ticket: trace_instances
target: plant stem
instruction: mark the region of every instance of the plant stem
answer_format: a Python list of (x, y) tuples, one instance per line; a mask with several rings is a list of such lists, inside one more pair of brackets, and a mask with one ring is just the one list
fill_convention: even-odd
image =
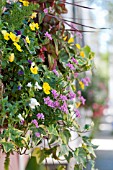
[(6, 153), (6, 155), (4, 165), (4, 170), (9, 170), (10, 158), (10, 152)]

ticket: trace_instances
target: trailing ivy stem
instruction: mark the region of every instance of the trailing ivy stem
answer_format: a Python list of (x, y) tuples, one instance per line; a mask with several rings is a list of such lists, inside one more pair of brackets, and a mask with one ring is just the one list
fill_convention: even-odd
[(6, 153), (6, 155), (4, 163), (4, 170), (9, 170), (10, 158), (10, 152)]

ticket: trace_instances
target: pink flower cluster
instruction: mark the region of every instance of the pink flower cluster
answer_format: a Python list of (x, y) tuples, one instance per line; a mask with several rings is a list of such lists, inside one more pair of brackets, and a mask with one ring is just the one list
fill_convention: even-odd
[(71, 69), (69, 70), (75, 70), (75, 69), (74, 65), (69, 62), (69, 63), (65, 65)]
[(52, 38), (51, 34), (50, 34), (47, 32), (44, 34), (45, 36), (46, 37), (50, 40), (52, 40)]
[(78, 109), (74, 109), (74, 112), (77, 118), (80, 118), (81, 117), (80, 112)]
[(38, 123), (36, 119), (32, 120), (32, 122), (36, 127), (37, 129), (39, 127)]
[[(44, 114), (43, 113), (39, 113), (36, 115), (38, 120), (43, 120), (44, 118)], [(35, 119), (32, 120), (32, 124), (33, 124), (37, 127), (35, 128), (39, 128), (38, 121)], [(39, 132), (35, 132), (35, 136), (38, 137), (40, 137), (40, 133)]]
[(89, 77), (85, 77), (87, 78), (82, 78), (81, 81), (85, 84), (83, 85), (88, 86), (91, 81)]
[(72, 56), (71, 60), (72, 61), (65, 65), (71, 69), (69, 70), (76, 70), (76, 68), (75, 64), (78, 65), (78, 61), (73, 57)]
[(51, 100), (49, 96), (45, 98), (44, 99), (44, 103), (50, 107), (52, 108), (59, 109), (63, 112), (67, 114), (69, 113), (67, 101), (68, 103), (68, 100), (71, 100), (75, 98), (76, 98), (76, 94), (74, 92), (70, 91), (67, 95), (59, 94), (58, 93), (55, 89), (52, 89), (51, 94), (52, 92), (53, 101), (52, 98)]
[(81, 91), (80, 90), (76, 93), (79, 95), (78, 98), (82, 103), (84, 106), (85, 104), (86, 99), (81, 95)]
[(52, 70), (55, 75), (58, 76), (59, 76), (59, 74), (57, 70), (55, 69), (53, 70)]

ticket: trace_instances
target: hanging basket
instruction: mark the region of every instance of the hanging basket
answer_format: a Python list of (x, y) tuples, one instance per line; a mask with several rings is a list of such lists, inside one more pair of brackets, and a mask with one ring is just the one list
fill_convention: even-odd
[[(0, 118), (2, 131), (0, 135), (1, 139), (0, 143), (1, 145), (1, 150), (7, 154), (8, 159), (10, 154), (15, 151), (20, 154), (25, 154), (27, 150), (36, 148), (32, 153), (32, 158), (35, 159), (37, 164), (41, 164), (44, 159), (51, 156), (53, 159), (61, 161), (61, 156), (68, 161), (73, 157), (78, 158), (78, 164), (74, 166), (77, 168), (85, 167), (87, 160), (87, 154), (90, 155), (88, 158), (95, 159), (95, 155), (93, 150), (93, 146), (89, 138), (82, 135), (91, 128), (91, 125), (85, 126), (81, 130), (78, 120), (80, 116), (79, 106), (85, 104), (85, 100), (81, 93), (81, 89), (85, 89), (85, 81), (89, 83), (86, 77), (81, 78), (82, 73), (93, 68), (93, 59), (94, 55), (89, 46), (81, 47), (80, 44), (75, 44), (74, 39), (77, 36), (73, 37), (70, 31), (65, 28), (65, 23), (76, 31), (78, 30), (72, 26), (62, 18), (62, 14), (67, 12), (64, 0), (61, 4), (58, 0), (54, 1), (46, 0), (32, 1), (34, 2), (21, 0), (14, 2), (8, 2), (4, 3), (4, 0), (2, 0), (1, 15), (1, 25), (0, 29), (1, 47), (2, 55), (0, 59), (1, 64), (0, 73), (3, 77), (0, 82), (0, 87), (1, 111)], [(73, 130), (81, 139), (81, 145), (73, 149), (69, 145), (72, 135)], [(79, 154), (83, 154), (84, 160), (81, 166), (81, 157), (79, 160)]]

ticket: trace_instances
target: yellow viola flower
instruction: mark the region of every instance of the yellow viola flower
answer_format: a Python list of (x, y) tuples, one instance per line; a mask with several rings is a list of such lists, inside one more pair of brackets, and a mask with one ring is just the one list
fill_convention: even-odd
[(75, 44), (75, 45), (78, 49), (82, 49), (81, 48), (80, 44)]
[(26, 41), (29, 45), (30, 43), (30, 41), (28, 35), (26, 38)]
[(30, 18), (32, 18), (32, 19), (36, 18), (37, 14), (36, 12), (33, 12)]
[(81, 104), (81, 102), (76, 102), (76, 108), (79, 108)]
[(64, 38), (63, 36), (63, 40), (66, 41), (67, 37), (66, 35)]
[(35, 31), (35, 29), (39, 29), (39, 25), (40, 24), (36, 23), (33, 22), (29, 24), (30, 29), (33, 31)]
[(39, 24), (37, 23), (35, 23), (35, 28), (38, 29), (39, 29)]
[(80, 53), (80, 56), (84, 58), (85, 56), (84, 52), (82, 50)]
[(11, 52), (11, 55), (9, 57), (9, 61), (12, 62), (13, 62), (15, 57), (13, 52), (12, 54)]
[(33, 22), (29, 24), (30, 29), (33, 31), (35, 31), (35, 23)]
[(33, 74), (38, 74), (38, 67), (35, 65), (31, 65), (30, 69)]
[(1, 31), (4, 37), (4, 39), (8, 41), (10, 38), (9, 37), (9, 33), (5, 30), (3, 30)]
[(79, 81), (79, 84), (82, 90), (84, 90), (85, 85), (84, 84), (82, 81)]
[(50, 94), (50, 89), (51, 89), (50, 85), (46, 82), (44, 82), (43, 85), (43, 90), (45, 94)]
[(13, 42), (19, 42), (20, 36), (21, 35), (16, 36), (14, 33), (10, 32), (10, 37)]
[(29, 6), (29, 2), (27, 1), (22, 1), (24, 7), (25, 6)]
[(13, 44), (15, 45), (17, 50), (21, 52), (22, 52), (21, 46), (15, 42)]
[(74, 38), (72, 36), (68, 41), (68, 43), (74, 43)]

